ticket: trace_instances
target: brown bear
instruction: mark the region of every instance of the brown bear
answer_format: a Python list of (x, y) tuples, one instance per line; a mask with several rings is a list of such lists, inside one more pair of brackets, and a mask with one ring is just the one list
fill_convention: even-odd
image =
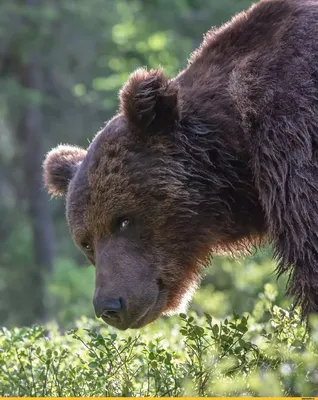
[(203, 265), (211, 254), (225, 250), (234, 251), (269, 240), (273, 245), (278, 263), (278, 274), (290, 272), (288, 293), (293, 295), (296, 305), (301, 304), (304, 317), (318, 310), (318, 0), (262, 0), (247, 11), (237, 15), (228, 23), (207, 33), (202, 44), (193, 54), (186, 69), (173, 79), (168, 79), (161, 70), (140, 69), (133, 73), (121, 91), (119, 111), (96, 136), (87, 150), (76, 147), (61, 145), (49, 152), (44, 163), (44, 176), (46, 188), (54, 196), (66, 196), (66, 216), (73, 239), (96, 268), (95, 312), (106, 322), (120, 329), (138, 328), (154, 320), (160, 315), (177, 309), (197, 285)]

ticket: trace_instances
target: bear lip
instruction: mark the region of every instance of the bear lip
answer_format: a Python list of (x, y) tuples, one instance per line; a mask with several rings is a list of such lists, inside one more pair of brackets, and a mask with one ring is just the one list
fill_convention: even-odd
[(151, 305), (139, 316), (134, 320), (132, 321), (123, 321), (119, 318), (113, 318), (108, 316), (102, 315), (101, 317), (103, 321), (107, 324), (112, 326), (119, 330), (136, 329), (141, 327), (152, 321), (148, 321), (146, 317), (147, 317), (149, 312), (153, 307), (153, 305)]

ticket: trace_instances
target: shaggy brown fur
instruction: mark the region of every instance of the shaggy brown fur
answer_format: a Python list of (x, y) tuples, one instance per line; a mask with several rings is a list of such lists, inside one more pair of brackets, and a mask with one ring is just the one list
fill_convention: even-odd
[(318, 0), (263, 0), (232, 19), (228, 24), (208, 32), (200, 48), (194, 52), (186, 69), (174, 79), (168, 80), (160, 70), (151, 71), (137, 70), (121, 91), (119, 112), (96, 137), (86, 152), (72, 147), (59, 147), (48, 154), (44, 166), (45, 183), (50, 193), (56, 195), (65, 194), (67, 199), (67, 218), (73, 238), (96, 266), (95, 308), (99, 298), (120, 299), (123, 310), (117, 319), (104, 314), (105, 321), (121, 329), (145, 325), (160, 315), (179, 306), (185, 294), (198, 282), (202, 265), (210, 254), (221, 249), (235, 249), (266, 238), (273, 242), (278, 263), (278, 273), (290, 272), (289, 293), (295, 297), (295, 304), (301, 304), (304, 316), (318, 309)]

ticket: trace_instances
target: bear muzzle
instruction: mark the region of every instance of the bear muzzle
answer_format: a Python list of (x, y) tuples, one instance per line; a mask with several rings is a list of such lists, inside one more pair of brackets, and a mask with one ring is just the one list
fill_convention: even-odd
[(114, 327), (120, 330), (125, 330), (129, 328), (134, 329), (140, 328), (150, 323), (159, 317), (166, 305), (166, 294), (158, 284), (157, 293), (152, 299), (140, 297), (138, 302), (135, 296), (132, 303), (132, 299), (128, 296), (127, 298), (121, 297), (116, 298), (115, 296), (108, 297), (103, 291), (96, 290), (93, 302), (96, 317), (101, 318), (105, 323)]

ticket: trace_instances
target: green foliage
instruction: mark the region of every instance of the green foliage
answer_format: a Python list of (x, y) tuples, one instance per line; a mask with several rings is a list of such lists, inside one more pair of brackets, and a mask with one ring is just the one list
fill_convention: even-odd
[[(33, 256), (29, 251), (30, 245), (30, 227), (25, 220), (20, 218), (22, 225), (19, 229), (17, 225), (14, 224), (0, 244), (1, 257), (0, 270), (0, 321), (6, 321), (7, 325), (13, 326), (16, 324), (30, 324), (34, 319), (36, 314), (37, 300), (37, 296), (33, 295), (28, 298), (29, 307), (25, 309), (21, 303), (26, 297), (26, 293), (32, 293), (34, 282), (34, 275), (36, 274)], [(16, 222), (16, 215), (5, 213), (3, 217), (5, 221), (8, 217), (12, 222)], [(16, 309), (16, 313), (11, 311)]]
[(94, 317), (92, 302), (94, 287), (94, 277), (95, 273), (94, 268), (80, 267), (71, 260), (67, 259), (60, 259), (56, 262), (54, 270), (48, 281), (48, 293), (50, 298), (52, 311), (55, 319), (59, 325), (65, 328), (72, 326), (74, 321), (84, 315), (88, 317)]
[(60, 334), (55, 326), (27, 328), (2, 329), (0, 335), (0, 395), (5, 396), (209, 396), (292, 396), (310, 396), (317, 394), (318, 382), (317, 368), (318, 362), (318, 319), (312, 321), (311, 340), (300, 320), (299, 312), (279, 308), (267, 300), (265, 294), (258, 302), (270, 312), (270, 319), (264, 324), (251, 315), (235, 315), (224, 320), (215, 320), (208, 314), (203, 317), (181, 315), (168, 321), (159, 321), (138, 332), (114, 332), (113, 328), (101, 327), (95, 320), (81, 320), (78, 328), (72, 330), (66, 335)]
[(196, 294), (191, 308), (201, 315), (204, 311), (218, 318), (224, 318), (234, 312), (241, 314), (244, 312), (257, 313), (259, 318), (268, 319), (269, 317), (268, 313), (259, 307), (255, 308), (259, 297), (264, 297), (262, 290), (266, 284), (267, 289), (266, 294), (271, 291), (271, 301), (274, 301), (282, 307), (288, 307), (290, 304), (290, 299), (285, 296), (285, 292), (287, 277), (285, 276), (276, 281), (274, 273), (276, 265), (275, 261), (271, 259), (271, 248), (265, 248), (261, 251), (255, 252), (255, 254), (245, 257), (238, 257), (234, 259), (227, 257), (216, 257), (211, 260), (210, 265), (206, 271), (206, 275), (201, 288)]

